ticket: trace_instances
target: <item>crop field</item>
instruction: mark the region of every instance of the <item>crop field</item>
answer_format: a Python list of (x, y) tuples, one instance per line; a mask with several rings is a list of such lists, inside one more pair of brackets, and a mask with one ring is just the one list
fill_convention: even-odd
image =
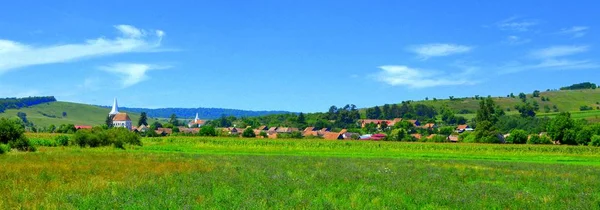
[[(242, 209), (304, 209), (308, 208), (327, 209), (391, 209), (589, 209), (600, 208), (600, 148), (579, 146), (534, 145), (508, 145), (380, 142), (368, 141), (289, 140), (190, 137), (143, 138), (144, 146), (130, 146), (123, 150), (110, 147), (92, 148), (39, 146), (37, 152), (27, 153), (14, 151), (0, 156), (0, 209), (20, 208), (83, 209), (147, 208)], [(37, 136), (38, 140), (52, 141), (51, 137)]]

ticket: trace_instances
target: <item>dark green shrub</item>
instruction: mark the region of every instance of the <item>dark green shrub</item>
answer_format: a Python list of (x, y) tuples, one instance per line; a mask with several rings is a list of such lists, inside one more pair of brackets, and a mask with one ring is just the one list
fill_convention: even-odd
[(36, 149), (24, 135), (16, 140), (9, 142), (10, 147), (22, 151), (28, 151), (32, 152), (36, 151)]
[(58, 135), (60, 136), (56, 136), (54, 139), (57, 144), (61, 146), (68, 146), (70, 141), (68, 136), (64, 135)]
[(0, 144), (0, 154), (2, 154), (6, 153), (10, 151), (10, 147), (8, 145), (4, 144)]
[(592, 135), (591, 141), (589, 143), (590, 146), (598, 146), (596, 147), (600, 146), (600, 135), (594, 135), (593, 137)]
[(256, 137), (255, 133), (254, 133), (253, 129), (249, 128), (248, 128), (244, 130), (242, 134), (242, 137), (247, 138), (252, 138)]
[(527, 142), (528, 136), (526, 131), (519, 129), (515, 129), (509, 133), (511, 134), (506, 139), (506, 143), (523, 144)]

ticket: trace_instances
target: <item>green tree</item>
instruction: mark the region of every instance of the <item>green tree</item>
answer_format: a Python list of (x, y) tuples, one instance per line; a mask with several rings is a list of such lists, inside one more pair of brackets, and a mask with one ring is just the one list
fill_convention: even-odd
[(306, 124), (306, 120), (304, 115), (301, 111), (298, 116), (297, 121), (300, 126), (298, 127), (304, 127)]
[(392, 130), (391, 134), (389, 139), (395, 141), (401, 141), (407, 137), (405, 136), (409, 136), (408, 135), (405, 129), (399, 128), (397, 129)]
[(382, 118), (385, 119), (392, 119), (393, 117), (392, 118), (391, 108), (389, 104), (384, 104), (382, 107)]
[(526, 131), (519, 129), (514, 129), (514, 130), (510, 132), (510, 135), (506, 138), (506, 142), (508, 143), (521, 144), (527, 143), (526, 142), (528, 138), (528, 135)]
[(23, 151), (35, 151), (35, 147), (32, 146), (29, 141), (24, 134), (25, 130), (20, 119), (12, 119), (0, 118), (0, 143), (10, 145), (10, 147)]
[(107, 116), (105, 120), (105, 124), (108, 128), (112, 128), (113, 126), (113, 121), (111, 116)]
[(529, 103), (525, 103), (521, 105), (517, 105), (516, 104), (515, 109), (517, 109), (522, 117), (535, 117), (536, 113), (535, 112), (535, 108)]
[(148, 126), (147, 120), (147, 116), (146, 112), (141, 112), (141, 114), (138, 122), (138, 126), (139, 126), (143, 125)]
[(526, 94), (522, 93), (519, 93), (519, 97), (524, 103), (526, 100)]
[(217, 136), (217, 134), (215, 128), (209, 125), (205, 125), (200, 128), (199, 135), (202, 136)]
[(596, 147), (600, 146), (600, 135), (594, 135), (594, 137), (593, 135), (589, 144), (591, 146), (596, 146)]
[(170, 123), (174, 126), (177, 127), (175, 126), (179, 126), (179, 122), (177, 118), (176, 114), (173, 113), (170, 117), (169, 122)]
[(254, 133), (253, 129), (249, 128), (248, 128), (244, 130), (242, 134), (242, 137), (248, 138), (252, 138), (256, 137), (255, 133)]
[(567, 133), (569, 129), (573, 128), (574, 124), (574, 122), (571, 118), (571, 116), (569, 112), (562, 112), (557, 116), (551, 120), (547, 126), (548, 135), (554, 140), (559, 141), (564, 144), (569, 143), (573, 144), (576, 142), (569, 142), (567, 138), (565, 138)]
[(540, 97), (540, 91), (539, 90), (535, 90), (532, 95), (532, 97)]

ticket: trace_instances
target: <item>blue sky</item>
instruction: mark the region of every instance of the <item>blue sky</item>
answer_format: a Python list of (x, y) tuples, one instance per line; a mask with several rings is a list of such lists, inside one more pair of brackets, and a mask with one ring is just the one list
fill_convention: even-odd
[(242, 1), (101, 1), (66, 1), (47, 5), (36, 1), (10, 1), (0, 6), (0, 97), (39, 95), (55, 95), (59, 100), (104, 105), (110, 105), (116, 96), (122, 106), (155, 108), (162, 107), (212, 107), (256, 110), (325, 111), (332, 105), (354, 104), (363, 107), (413, 100), (481, 95), (500, 95), (559, 87), (584, 81), (599, 82), (600, 59), (598, 51), (599, 3), (594, 1), (298, 1)]

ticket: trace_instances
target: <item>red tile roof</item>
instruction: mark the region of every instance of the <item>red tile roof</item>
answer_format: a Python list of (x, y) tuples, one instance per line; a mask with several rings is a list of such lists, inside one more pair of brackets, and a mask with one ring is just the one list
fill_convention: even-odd
[(457, 130), (464, 130), (469, 127), (467, 126), (469, 125), (464, 124), (462, 125), (458, 125)]
[(82, 125), (75, 125), (75, 128), (78, 129), (92, 129), (92, 126)]
[(131, 121), (131, 120), (127, 113), (119, 113), (115, 115), (112, 120), (115, 121)]

